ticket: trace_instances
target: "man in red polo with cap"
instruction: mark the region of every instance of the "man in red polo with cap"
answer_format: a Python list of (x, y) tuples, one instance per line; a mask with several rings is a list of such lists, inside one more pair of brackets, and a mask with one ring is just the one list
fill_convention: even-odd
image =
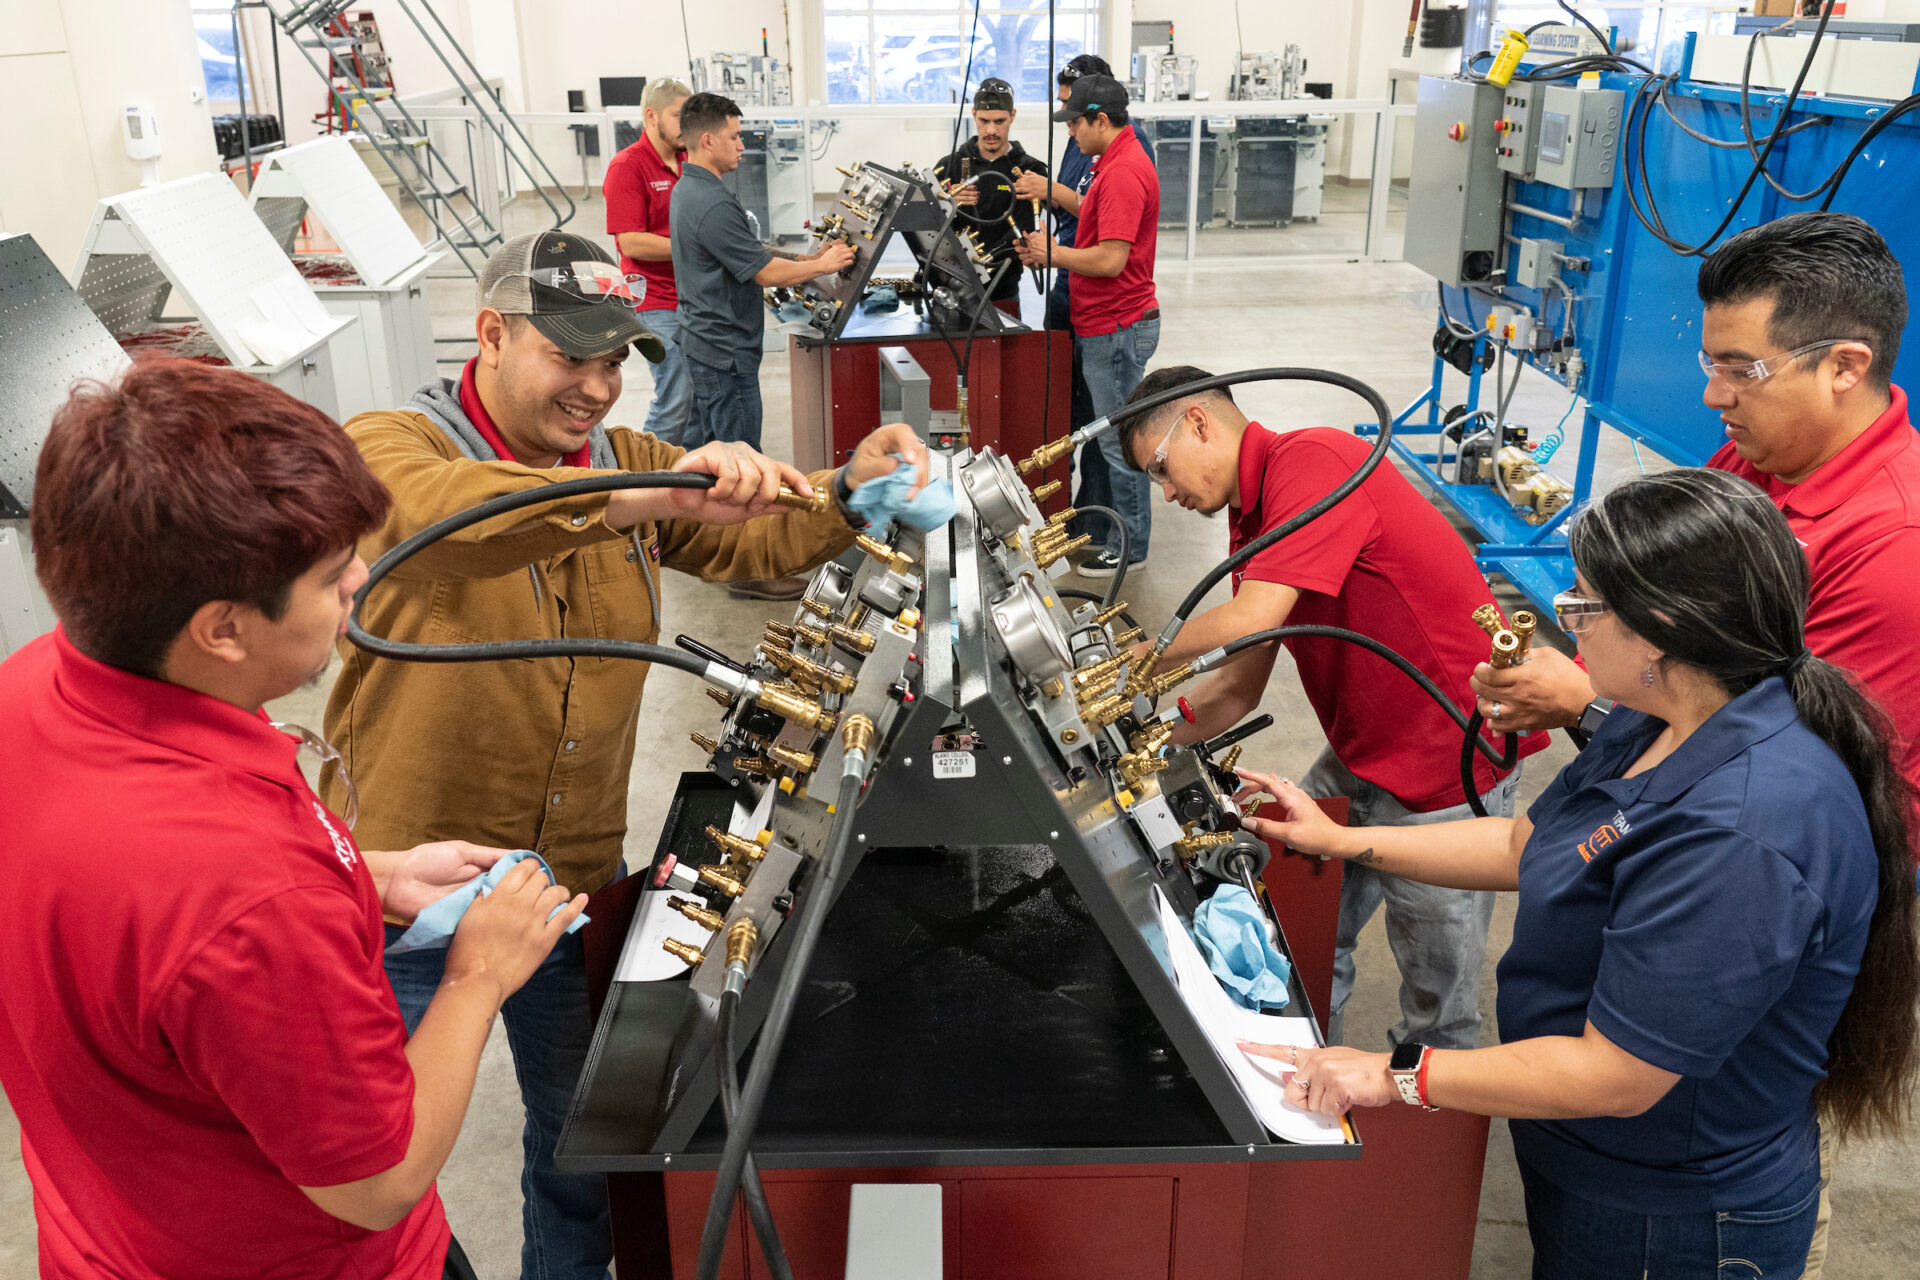
[(670, 202), (686, 154), (680, 135), (680, 111), (692, 91), (680, 81), (663, 77), (650, 81), (643, 96), (644, 133), (609, 162), (603, 183), (608, 233), (616, 239), (622, 272), (645, 279), (645, 292), (638, 308), (647, 327), (662, 340), (663, 358), (652, 367), (653, 397), (644, 429), (668, 445), (681, 445), (692, 408), (692, 392), (684, 357), (677, 343), (678, 314), (670, 235)]

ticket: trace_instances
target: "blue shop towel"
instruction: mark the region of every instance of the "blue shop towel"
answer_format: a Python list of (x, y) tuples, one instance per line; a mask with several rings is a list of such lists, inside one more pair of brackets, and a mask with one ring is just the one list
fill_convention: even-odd
[[(512, 867), (524, 859), (531, 858), (540, 864), (550, 883), (554, 880), (551, 870), (541, 857), (529, 850), (518, 850), (504, 855), (485, 873), (438, 900), (420, 912), (408, 931), (386, 949), (387, 955), (397, 955), (416, 950), (448, 946), (461, 919), (477, 897), (492, 890)], [(571, 934), (587, 923), (589, 917), (582, 913), (566, 930)]]
[(871, 524), (881, 525), (891, 520), (924, 532), (942, 527), (953, 518), (956, 508), (952, 487), (945, 478), (935, 479), (909, 500), (907, 495), (915, 477), (915, 470), (903, 462), (894, 472), (866, 480), (853, 490), (848, 505)]
[(897, 287), (890, 285), (872, 287), (863, 298), (860, 304), (863, 313), (870, 314), (881, 312), (890, 312), (898, 308), (899, 302)]
[(1212, 971), (1235, 1002), (1258, 1011), (1286, 1007), (1290, 964), (1274, 947), (1262, 909), (1245, 889), (1236, 885), (1220, 887), (1195, 913), (1194, 930), (1197, 942)]

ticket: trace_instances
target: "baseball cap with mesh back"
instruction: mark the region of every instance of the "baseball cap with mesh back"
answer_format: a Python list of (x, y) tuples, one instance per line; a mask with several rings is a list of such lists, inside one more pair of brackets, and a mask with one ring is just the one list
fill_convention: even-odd
[(544, 336), (576, 360), (605, 355), (631, 344), (650, 362), (659, 363), (666, 353), (661, 339), (640, 322), (630, 290), (617, 265), (600, 246), (589, 238), (563, 231), (542, 231), (509, 239), (489, 258), (479, 275), (476, 304), (509, 315), (523, 315)]

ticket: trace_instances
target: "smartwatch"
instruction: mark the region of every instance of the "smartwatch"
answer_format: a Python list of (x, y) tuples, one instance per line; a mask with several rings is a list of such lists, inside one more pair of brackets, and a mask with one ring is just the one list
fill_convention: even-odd
[(1396, 1047), (1390, 1056), (1389, 1071), (1402, 1101), (1409, 1105), (1426, 1107), (1422, 1094), (1420, 1075), (1425, 1058), (1429, 1050), (1428, 1046), (1415, 1042), (1407, 1042)]
[(1584, 749), (1616, 704), (1612, 699), (1596, 698), (1587, 705), (1576, 724), (1566, 730), (1578, 748)]

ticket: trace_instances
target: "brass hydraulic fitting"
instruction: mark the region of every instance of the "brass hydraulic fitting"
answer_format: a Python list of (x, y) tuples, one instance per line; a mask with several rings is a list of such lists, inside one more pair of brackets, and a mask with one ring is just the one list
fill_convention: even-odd
[(825, 648), (829, 642), (826, 630), (803, 623), (795, 622), (790, 629), (795, 639), (801, 641), (814, 648)]
[(1104, 728), (1114, 723), (1129, 712), (1133, 705), (1133, 698), (1123, 693), (1112, 695), (1082, 709), (1082, 719), (1095, 728)]
[(751, 864), (760, 862), (765, 856), (766, 849), (758, 842), (733, 835), (709, 824), (703, 828), (704, 833), (715, 846), (732, 860)]
[(662, 941), (662, 948), (690, 966), (697, 967), (705, 956), (701, 949), (674, 938), (667, 938)]
[(714, 701), (724, 707), (731, 708), (733, 700), (733, 696), (720, 688), (708, 686), (705, 693)]
[(831, 620), (835, 615), (835, 610), (830, 606), (812, 596), (804, 596), (799, 603), (801, 609), (824, 620)]
[(1053, 515), (1048, 518), (1047, 525), (1055, 527), (1062, 526), (1078, 514), (1078, 509), (1070, 506)]
[(1065, 685), (1062, 679), (1056, 676), (1050, 679), (1040, 686), (1043, 695), (1049, 698), (1060, 698), (1065, 691)]
[(790, 642), (796, 633), (796, 624), (791, 624), (770, 620), (765, 624), (766, 634), (773, 636), (779, 636)]
[(1237, 744), (1230, 748), (1226, 755), (1220, 760), (1218, 767), (1221, 772), (1231, 775), (1241, 756), (1243, 749), (1241, 745)]
[(1117, 763), (1118, 770), (1128, 787), (1137, 788), (1146, 778), (1171, 766), (1172, 760), (1144, 753), (1134, 753), (1121, 756)]
[(1194, 676), (1191, 663), (1181, 665), (1147, 681), (1143, 681), (1141, 691), (1153, 698), (1162, 696)]
[(738, 898), (744, 891), (744, 882), (726, 874), (724, 870), (711, 866), (702, 866), (697, 869), (697, 877), (701, 882), (731, 898)]
[(817, 760), (813, 753), (776, 745), (769, 748), (768, 755), (778, 764), (802, 774), (811, 774), (817, 766)]
[(797, 679), (843, 695), (852, 692), (858, 680), (852, 673), (832, 668), (786, 651), (775, 650), (767, 654), (768, 662)]
[(724, 915), (707, 909), (694, 899), (674, 895), (669, 897), (669, 906), (684, 916), (710, 930), (718, 931), (724, 924)]
[(1516, 665), (1519, 651), (1519, 641), (1513, 632), (1503, 629), (1495, 634), (1492, 641), (1492, 649), (1489, 661), (1491, 666), (1498, 669), (1508, 668)]
[(1127, 688), (1129, 695), (1142, 687), (1157, 667), (1163, 656), (1164, 651), (1157, 648), (1151, 650), (1136, 663), (1130, 673)]
[(726, 956), (729, 967), (737, 964), (743, 966), (749, 963), (758, 940), (758, 929), (751, 919), (740, 919), (728, 931), (726, 937)]
[(756, 700), (758, 705), (780, 717), (809, 729), (830, 731), (838, 720), (837, 714), (823, 709), (818, 703), (801, 697), (789, 691), (775, 688), (764, 688)]
[(815, 489), (811, 496), (804, 496), (792, 490), (782, 487), (773, 498), (777, 506), (821, 516), (833, 508), (833, 495), (825, 488)]
[(1025, 475), (1037, 470), (1043, 470), (1059, 461), (1070, 453), (1073, 446), (1072, 435), (1066, 435), (1057, 440), (1045, 444), (1038, 448), (1025, 459), (1016, 464), (1019, 473)]
[(1113, 641), (1117, 646), (1126, 647), (1141, 643), (1145, 638), (1145, 634), (1142, 628), (1136, 626), (1114, 636)]
[(834, 643), (845, 649), (864, 656), (873, 652), (876, 642), (872, 634), (844, 624), (834, 623), (827, 626), (827, 633)]
[(763, 779), (773, 777), (776, 771), (773, 765), (761, 758), (752, 756), (735, 756), (730, 764), (736, 772)]
[(897, 551), (883, 542), (865, 533), (855, 534), (855, 542), (863, 551), (876, 560), (887, 565), (894, 573), (904, 573), (914, 563), (910, 557)]
[(1156, 753), (1170, 742), (1173, 731), (1172, 723), (1157, 722), (1133, 735), (1129, 742), (1133, 752), (1151, 754)]
[(1250, 798), (1241, 805), (1241, 814), (1243, 818), (1255, 816), (1260, 808), (1267, 802), (1268, 797), (1264, 795), (1257, 795)]
[(1104, 696), (1112, 690), (1127, 659), (1126, 654), (1118, 654), (1112, 657), (1080, 669), (1073, 673), (1073, 684), (1077, 695), (1082, 701), (1097, 696)]
[(1478, 607), (1471, 616), (1474, 623), (1487, 633), (1490, 638), (1496, 635), (1502, 628), (1501, 618), (1496, 606), (1490, 603)]
[(1044, 483), (1033, 490), (1033, 497), (1036, 502), (1043, 502), (1059, 491), (1063, 486), (1063, 482), (1056, 480)]
[(842, 745), (845, 752), (859, 752), (870, 756), (876, 733), (874, 722), (865, 713), (856, 713), (848, 718), (841, 731)]
[(1530, 645), (1538, 625), (1538, 618), (1530, 611), (1520, 610), (1514, 613), (1511, 620), (1511, 629), (1519, 644), (1515, 665), (1525, 662), (1530, 655)]
[(1175, 843), (1174, 849), (1181, 858), (1191, 860), (1206, 850), (1222, 847), (1233, 842), (1235, 834), (1228, 832), (1197, 832), (1183, 838)]
[(835, 169), (846, 177), (851, 178), (856, 177), (862, 166), (861, 162), (856, 162), (855, 166), (851, 168), (836, 165)]
[(1047, 568), (1057, 561), (1089, 545), (1092, 540), (1091, 534), (1084, 534), (1056, 546), (1050, 544), (1045, 551), (1036, 550), (1036, 562), (1043, 568)]
[(693, 743), (705, 754), (711, 755), (718, 751), (718, 743), (715, 739), (694, 731), (690, 736)]
[(1128, 611), (1128, 603), (1124, 601), (1116, 601), (1114, 604), (1102, 610), (1094, 615), (1093, 622), (1097, 625), (1105, 625), (1120, 617)]

